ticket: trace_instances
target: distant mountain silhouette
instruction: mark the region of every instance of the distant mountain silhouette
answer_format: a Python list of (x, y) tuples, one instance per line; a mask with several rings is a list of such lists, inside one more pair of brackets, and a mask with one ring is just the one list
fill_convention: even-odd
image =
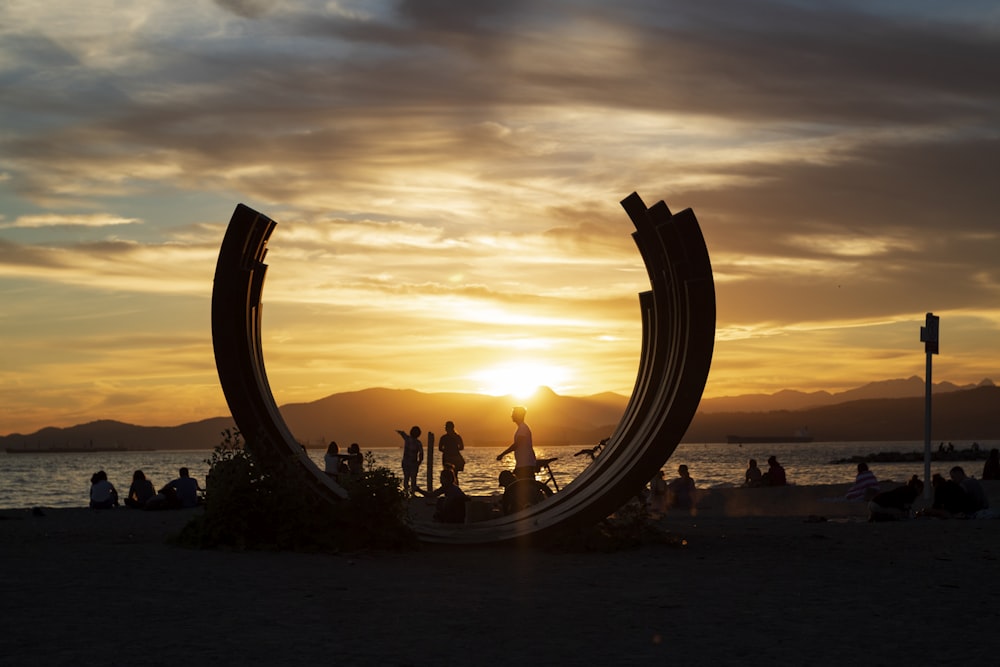
[[(776, 410), (797, 410), (838, 404), (855, 400), (868, 399), (923, 397), (925, 392), (925, 384), (923, 379), (917, 376), (912, 376), (906, 379), (895, 379), (870, 383), (860, 387), (842, 392), (832, 393), (826, 391), (804, 392), (793, 390), (784, 390), (771, 394), (751, 394), (729, 397), (706, 398), (700, 402), (699, 411), (703, 413), (771, 411)], [(994, 386), (992, 380), (984, 379), (977, 385), (960, 386), (949, 382), (936, 383), (933, 388), (933, 394), (938, 394), (969, 389), (979, 386)]]
[[(280, 410), (293, 435), (307, 447), (323, 447), (332, 439), (344, 446), (356, 441), (364, 447), (397, 446), (402, 442), (394, 430), (419, 425), (423, 431), (441, 435), (445, 420), (453, 420), (468, 446), (507, 446), (514, 432), (509, 410), (518, 403), (528, 406), (528, 420), (537, 443), (578, 445), (593, 444), (612, 434), (623, 413), (629, 398), (612, 392), (583, 397), (560, 396), (545, 387), (529, 400), (462, 393), (424, 393), (413, 390), (376, 388), (337, 394), (307, 403), (284, 404)], [(791, 435), (806, 427), (817, 441), (862, 441), (923, 440), (924, 386), (920, 377), (873, 383), (841, 393), (783, 391), (771, 394), (704, 399), (684, 439), (688, 442), (725, 442), (727, 434), (756, 435)], [(236, 427), (230, 417), (218, 417), (176, 426), (138, 426), (106, 419), (67, 428), (46, 428), (32, 434), (0, 436), (0, 448), (125, 447), (132, 449), (210, 449), (220, 443), (222, 430)], [(934, 386), (932, 436), (933, 440), (1000, 440), (1000, 390), (988, 379), (975, 386), (961, 387), (946, 382)]]

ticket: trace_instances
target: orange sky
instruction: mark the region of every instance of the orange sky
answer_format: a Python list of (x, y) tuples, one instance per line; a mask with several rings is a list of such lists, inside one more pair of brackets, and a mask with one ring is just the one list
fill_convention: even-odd
[(641, 333), (636, 293), (649, 288), (620, 200), (631, 193), (697, 212), (712, 257), (718, 302), (717, 341), (706, 395), (847, 389), (877, 380), (925, 373), (919, 330), (927, 310), (941, 316), (941, 354), (934, 359), (934, 379), (962, 384), (1000, 378), (1000, 286), (996, 170), (1000, 137), (996, 8), (990, 3), (914, 4), (897, 16), (889, 3), (644, 3), (640, 2), (468, 3), (438, 12), (434, 3), (270, 3), (263, 0), (220, 0), (181, 7), (171, 2), (11, 2), (0, 5), (0, 215), (0, 435), (102, 419), (169, 425), (227, 413), (211, 354), (210, 303), (216, 256), (233, 206), (242, 201), (279, 221), (270, 243), (263, 324), (268, 375), (278, 404), (373, 386), (505, 394), (544, 383), (562, 394), (631, 393)]

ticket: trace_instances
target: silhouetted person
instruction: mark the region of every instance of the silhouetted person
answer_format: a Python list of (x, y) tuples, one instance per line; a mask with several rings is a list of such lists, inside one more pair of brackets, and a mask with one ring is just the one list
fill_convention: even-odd
[(911, 507), (916, 498), (922, 493), (924, 485), (917, 475), (913, 475), (907, 483), (890, 490), (884, 491), (875, 495), (869, 503), (869, 521), (889, 521), (907, 518)]
[(414, 493), (418, 490), (417, 479), (419, 468), (423, 461), (424, 457), (423, 445), (419, 438), (422, 430), (417, 426), (413, 426), (408, 434), (400, 429), (396, 431), (404, 440), (402, 461), (403, 481), (403, 493)]
[(869, 469), (868, 465), (864, 462), (857, 463), (857, 474), (854, 483), (846, 493), (846, 500), (851, 501), (860, 501), (872, 498), (879, 493), (880, 489), (876, 476)]
[(667, 507), (667, 497), (668, 485), (665, 479), (665, 473), (661, 468), (652, 479), (650, 483), (649, 508), (651, 512), (660, 514), (666, 511)]
[(745, 473), (744, 487), (758, 487), (762, 485), (763, 481), (763, 474), (758, 465), (757, 461), (754, 459), (749, 459), (748, 467)]
[(1000, 480), (1000, 449), (992, 448), (984, 464), (981, 479), (986, 480)]
[(173, 480), (163, 487), (160, 492), (167, 498), (169, 505), (185, 508), (196, 507), (199, 503), (199, 493), (201, 489), (198, 482), (195, 478), (190, 477), (188, 468), (182, 466), (179, 470), (179, 477)]
[(783, 486), (787, 484), (786, 474), (784, 469), (778, 462), (775, 456), (771, 455), (768, 459), (768, 471), (762, 476), (762, 486)]
[(447, 467), (441, 471), (439, 478), (441, 486), (427, 495), (438, 498), (433, 519), (443, 523), (465, 523), (466, 509), (465, 503), (471, 500), (468, 495), (464, 493), (456, 483), (455, 474), (451, 468)]
[(357, 477), (361, 476), (363, 473), (363, 455), (358, 443), (352, 443), (348, 448), (348, 454), (347, 465), (348, 471), (352, 476)]
[(124, 503), (127, 507), (140, 509), (144, 507), (155, 494), (155, 490), (151, 481), (147, 479), (142, 470), (136, 470), (133, 474), (133, 478), (128, 493)]
[(510, 452), (514, 452), (515, 460), (514, 475), (518, 478), (527, 478), (534, 479), (537, 465), (537, 461), (533, 446), (531, 430), (525, 422), (526, 409), (520, 406), (512, 408), (511, 419), (517, 425), (513, 443), (497, 456), (495, 460), (500, 461)]
[(110, 509), (119, 506), (119, 501), (117, 491), (113, 485), (108, 479), (106, 472), (104, 470), (100, 470), (92, 476), (91, 481), (89, 505), (91, 509)]
[(447, 421), (444, 426), (445, 432), (440, 438), (438, 442), (438, 449), (442, 454), (442, 461), (444, 465), (451, 464), (455, 474), (455, 482), (457, 485), (458, 479), (458, 474), (464, 470), (465, 460), (461, 452), (464, 450), (464, 443), (462, 437), (455, 431), (455, 427), (453, 421)]
[(688, 466), (682, 464), (678, 468), (678, 477), (670, 482), (667, 486), (667, 504), (669, 509), (677, 509), (690, 511), (694, 507), (695, 491), (695, 481), (690, 477)]
[(989, 505), (988, 496), (979, 481), (966, 475), (962, 466), (953, 466), (949, 472), (951, 480), (960, 486), (963, 491), (963, 502), (962, 513), (971, 516), (980, 510), (987, 509)]
[(347, 472), (348, 468), (343, 456), (339, 454), (339, 446), (335, 441), (331, 441), (324, 456), (324, 470), (327, 475), (334, 476), (338, 474)]

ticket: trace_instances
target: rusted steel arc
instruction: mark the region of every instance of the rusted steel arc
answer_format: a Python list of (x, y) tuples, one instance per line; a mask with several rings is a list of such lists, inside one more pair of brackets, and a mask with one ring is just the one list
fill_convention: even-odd
[(347, 497), (346, 491), (318, 469), (292, 435), (276, 406), (266, 375), (260, 335), (263, 284), (267, 268), (263, 261), (266, 254), (266, 244), (277, 223), (240, 203), (235, 209), (221, 247), (215, 275), (212, 304), (212, 332), (217, 371), (231, 414), (251, 452), (266, 469), (278, 470), (286, 461), (307, 487), (332, 498), (342, 499)]
[[(696, 219), (690, 208), (673, 216), (662, 201), (648, 209), (635, 192), (621, 203), (637, 228), (633, 236), (650, 276), (651, 290), (640, 294), (643, 334), (639, 368), (632, 396), (620, 423), (597, 459), (572, 482), (545, 502), (510, 516), (458, 526), (423, 522), (414, 527), (423, 541), (448, 543), (484, 543), (539, 536), (556, 529), (594, 523), (619, 508), (650, 479), (674, 451), (694, 415), (708, 376), (714, 342), (715, 320), (715, 293), (708, 251)], [(213, 339), (220, 380), (234, 418), (249, 447), (264, 465), (273, 466), (282, 461), (294, 461), (293, 471), (308, 488), (333, 502), (344, 496), (344, 490), (320, 472), (298, 446), (277, 409), (267, 381), (260, 342), (260, 315), (267, 240), (276, 223), (242, 204), (236, 207), (220, 252), (213, 295)]]

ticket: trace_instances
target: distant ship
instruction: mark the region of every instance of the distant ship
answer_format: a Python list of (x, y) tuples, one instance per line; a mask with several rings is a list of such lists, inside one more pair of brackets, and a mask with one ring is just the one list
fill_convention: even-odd
[(769, 444), (792, 443), (806, 443), (811, 442), (815, 439), (808, 433), (808, 429), (803, 428), (793, 435), (727, 435), (727, 443), (732, 444)]

